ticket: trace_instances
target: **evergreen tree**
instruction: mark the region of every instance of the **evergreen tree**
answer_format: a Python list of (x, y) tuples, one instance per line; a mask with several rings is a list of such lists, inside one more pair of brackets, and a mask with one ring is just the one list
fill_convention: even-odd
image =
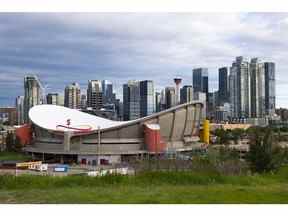
[(281, 150), (274, 142), (273, 131), (269, 128), (268, 127), (265, 131), (264, 135), (262, 134), (260, 130), (254, 130), (254, 134), (251, 139), (250, 151), (247, 155), (247, 160), (249, 163), (251, 170), (251, 171), (261, 173), (276, 170), (280, 167), (283, 161), (283, 155)]

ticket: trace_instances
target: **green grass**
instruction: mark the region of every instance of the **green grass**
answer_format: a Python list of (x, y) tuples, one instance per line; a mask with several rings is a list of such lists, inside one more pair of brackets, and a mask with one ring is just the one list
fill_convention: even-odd
[[(182, 186), (163, 186), (151, 187), (147, 186), (143, 187), (135, 186), (88, 187), (60, 188), (56, 190), (40, 190), (42, 189), (25, 190), (17, 191), (19, 190), (0, 191), (0, 203), (53, 203), (57, 204), (62, 203), (97, 203), (126, 204), (143, 204), (156, 204), (160, 203), (171, 204), (180, 204), (191, 203), (195, 204), (240, 203), (287, 203), (288, 199), (288, 194), (287, 185), (265, 186), (259, 186), (253, 187), (249, 186), (221, 185), (212, 185), (206, 186), (200, 185)], [(283, 188), (282, 186), (287, 186)]]
[(31, 157), (22, 153), (12, 152), (0, 152), (0, 161), (8, 160), (12, 160), (23, 161), (30, 160), (31, 158)]
[(223, 176), (212, 172), (208, 173), (178, 172), (155, 172), (143, 173), (136, 176), (109, 176), (101, 177), (73, 176), (62, 177), (28, 176), (0, 176), (0, 203), (123, 203), (121, 204), (132, 203), (212, 203), (288, 203), (288, 168), (284, 168), (276, 174), (271, 174), (247, 176)]

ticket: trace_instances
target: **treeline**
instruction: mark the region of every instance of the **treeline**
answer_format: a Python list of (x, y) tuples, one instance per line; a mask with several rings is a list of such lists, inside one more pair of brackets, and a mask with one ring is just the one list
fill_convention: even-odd
[(213, 134), (218, 137), (216, 143), (221, 144), (228, 145), (231, 140), (236, 144), (241, 139), (245, 138), (249, 140), (249, 151), (246, 156), (245, 160), (251, 171), (260, 173), (265, 172), (270, 172), (277, 171), (282, 165), (286, 165), (288, 161), (288, 152), (287, 147), (280, 146), (279, 142), (284, 140), (281, 132), (286, 131), (286, 129), (267, 127), (251, 127), (245, 130), (243, 129), (227, 130), (219, 129), (215, 130)]
[(256, 126), (245, 129), (237, 128), (232, 130), (230, 129), (224, 130), (223, 128), (219, 128), (211, 133), (217, 137), (216, 142), (216, 144), (230, 144), (232, 140), (234, 144), (237, 144), (240, 139), (246, 138), (248, 139), (253, 138), (255, 133), (259, 133), (263, 134), (267, 132), (267, 130), (271, 130), (274, 134), (274, 137), (278, 142), (283, 141), (288, 141), (288, 127), (261, 127)]

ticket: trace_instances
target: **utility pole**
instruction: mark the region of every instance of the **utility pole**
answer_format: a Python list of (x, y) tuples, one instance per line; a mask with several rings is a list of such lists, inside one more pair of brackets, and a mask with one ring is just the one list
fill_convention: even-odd
[(97, 147), (98, 153), (98, 165), (100, 165), (100, 147), (101, 139), (100, 134), (101, 136), (100, 130), (100, 126), (98, 126), (98, 149)]

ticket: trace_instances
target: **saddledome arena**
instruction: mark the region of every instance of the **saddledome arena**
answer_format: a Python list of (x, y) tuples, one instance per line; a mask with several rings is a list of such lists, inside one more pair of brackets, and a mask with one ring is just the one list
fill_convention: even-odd
[(130, 156), (140, 156), (151, 155), (170, 152), (177, 152), (190, 151), (201, 146), (199, 136), (199, 132), (201, 127), (203, 112), (203, 102), (195, 101), (194, 102), (183, 104), (151, 115), (146, 117), (130, 121), (114, 121), (102, 118), (76, 110), (54, 105), (38, 105), (31, 108), (29, 112), (29, 116), (31, 121), (32, 136), (30, 144), (25, 147), (26, 151), (32, 153), (33, 156), (42, 157), (47, 160), (50, 157), (59, 158), (62, 160), (76, 160), (81, 163), (90, 164), (98, 163), (99, 160), (110, 163), (118, 162)]

